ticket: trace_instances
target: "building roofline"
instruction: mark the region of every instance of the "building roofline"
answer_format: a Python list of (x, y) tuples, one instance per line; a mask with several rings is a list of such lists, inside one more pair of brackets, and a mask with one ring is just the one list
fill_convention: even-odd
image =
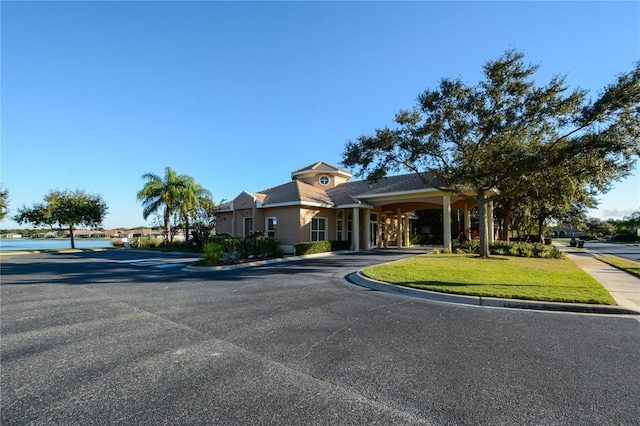
[(320, 207), (327, 208), (334, 208), (334, 206), (330, 204), (320, 203), (316, 202), (306, 201), (296, 200), (298, 201), (292, 201), (284, 202), (269, 204), (264, 204), (258, 208), (264, 209), (277, 207), (300, 206)]

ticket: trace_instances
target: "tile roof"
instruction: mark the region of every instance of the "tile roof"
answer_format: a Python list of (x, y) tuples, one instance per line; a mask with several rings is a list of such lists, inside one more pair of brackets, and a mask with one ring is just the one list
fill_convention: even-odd
[(263, 199), (261, 201), (264, 206), (272, 204), (293, 203), (300, 202), (317, 203), (329, 205), (333, 204), (331, 199), (324, 190), (302, 182), (295, 180), (284, 184), (260, 191), (254, 195)]
[[(302, 204), (322, 205), (336, 207), (362, 204), (366, 203), (366, 196), (431, 189), (433, 187), (426, 184), (414, 173), (386, 177), (375, 183), (371, 183), (366, 180), (352, 181), (345, 182), (326, 190), (297, 180), (293, 180), (283, 184), (250, 194), (254, 196), (265, 208), (271, 205)], [(345, 173), (350, 173), (324, 162), (317, 162), (292, 172), (292, 175), (309, 170), (317, 170), (321, 167), (330, 167)], [(219, 205), (218, 211), (232, 208), (232, 201)]]
[(266, 207), (271, 204), (296, 203), (302, 202), (323, 204), (332, 206), (362, 204), (364, 202), (357, 197), (368, 195), (410, 191), (431, 188), (424, 184), (414, 173), (402, 175), (386, 177), (375, 183), (370, 183), (365, 180), (346, 182), (326, 190), (295, 180), (278, 186), (263, 190), (253, 194)]
[(359, 198), (366, 195), (392, 193), (428, 189), (432, 186), (425, 185), (419, 177), (414, 173), (401, 175), (391, 176), (386, 177), (375, 183), (370, 183), (366, 180), (354, 181), (344, 183), (326, 191), (336, 205), (360, 204), (363, 202)]

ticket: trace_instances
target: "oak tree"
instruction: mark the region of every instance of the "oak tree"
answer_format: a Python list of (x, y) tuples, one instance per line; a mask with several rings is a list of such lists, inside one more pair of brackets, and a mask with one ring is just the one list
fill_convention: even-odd
[(586, 99), (587, 92), (581, 89), (569, 89), (564, 76), (554, 76), (544, 85), (537, 85), (534, 76), (539, 66), (525, 63), (523, 53), (510, 49), (496, 60), (488, 61), (483, 67), (484, 79), (473, 86), (458, 79), (443, 78), (435, 89), (428, 89), (419, 95), (416, 107), (396, 113), (394, 128), (377, 129), (374, 135), (361, 137), (346, 143), (342, 164), (373, 181), (392, 173), (407, 170), (415, 172), (425, 184), (466, 197), (471, 190), (479, 212), (481, 257), (489, 256), (486, 204), (499, 197), (507, 201), (537, 186), (544, 177), (539, 171), (555, 167), (555, 173), (566, 171), (581, 179), (579, 183), (606, 190), (612, 181), (629, 173), (639, 152), (640, 65), (629, 73), (620, 76), (592, 102)]
[(62, 191), (52, 190), (45, 196), (43, 203), (36, 203), (31, 207), (23, 206), (13, 218), (19, 224), (30, 223), (36, 226), (49, 226), (52, 230), (56, 225), (60, 229), (65, 229), (69, 231), (71, 242), (71, 248), (75, 249), (74, 230), (77, 226), (82, 226), (94, 228), (100, 226), (106, 215), (108, 207), (100, 195), (89, 194), (82, 190), (78, 189), (73, 191), (67, 190)]

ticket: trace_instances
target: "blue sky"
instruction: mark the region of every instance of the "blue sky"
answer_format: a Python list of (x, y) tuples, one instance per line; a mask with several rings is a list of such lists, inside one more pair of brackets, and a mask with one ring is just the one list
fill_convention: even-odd
[[(40, 201), (50, 189), (81, 189), (102, 195), (109, 207), (105, 228), (147, 226), (135, 196), (145, 182), (140, 178), (147, 171), (162, 175), (165, 165), (190, 176), (212, 192), (216, 201), (233, 198), (243, 190), (256, 191), (289, 181), (291, 170), (322, 160), (338, 165), (346, 142), (390, 124), (396, 111), (413, 106), (419, 93), (438, 84), (442, 77), (460, 77), (474, 85), (481, 77), (482, 65), (512, 47), (524, 51), (527, 61), (542, 65), (536, 77), (542, 85), (554, 74), (566, 75), (570, 86), (588, 89), (593, 97), (619, 73), (630, 71), (640, 56), (640, 2), (64, 2), (1, 2), (1, 183), (10, 192), (9, 205), (13, 215), (20, 206)], [(591, 215), (620, 217), (640, 208), (640, 175), (636, 166), (635, 173), (602, 198), (601, 207)], [(5, 218), (2, 228), (17, 226)]]

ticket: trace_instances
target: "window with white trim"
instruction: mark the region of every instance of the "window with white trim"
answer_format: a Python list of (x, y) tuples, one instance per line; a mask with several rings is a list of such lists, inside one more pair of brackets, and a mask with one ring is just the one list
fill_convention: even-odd
[(319, 182), (322, 186), (326, 186), (330, 183), (330, 179), (328, 176), (324, 175), (323, 175), (319, 177)]
[(328, 239), (327, 224), (328, 221), (327, 218), (319, 217), (314, 217), (311, 221), (311, 241), (320, 241)]
[(275, 238), (276, 238), (276, 225), (277, 221), (275, 217), (268, 217), (266, 218), (265, 219), (265, 233), (266, 237)]
[(344, 238), (344, 225), (343, 212), (342, 210), (338, 210), (336, 215), (337, 219), (336, 227), (337, 233), (337, 240), (343, 240)]

